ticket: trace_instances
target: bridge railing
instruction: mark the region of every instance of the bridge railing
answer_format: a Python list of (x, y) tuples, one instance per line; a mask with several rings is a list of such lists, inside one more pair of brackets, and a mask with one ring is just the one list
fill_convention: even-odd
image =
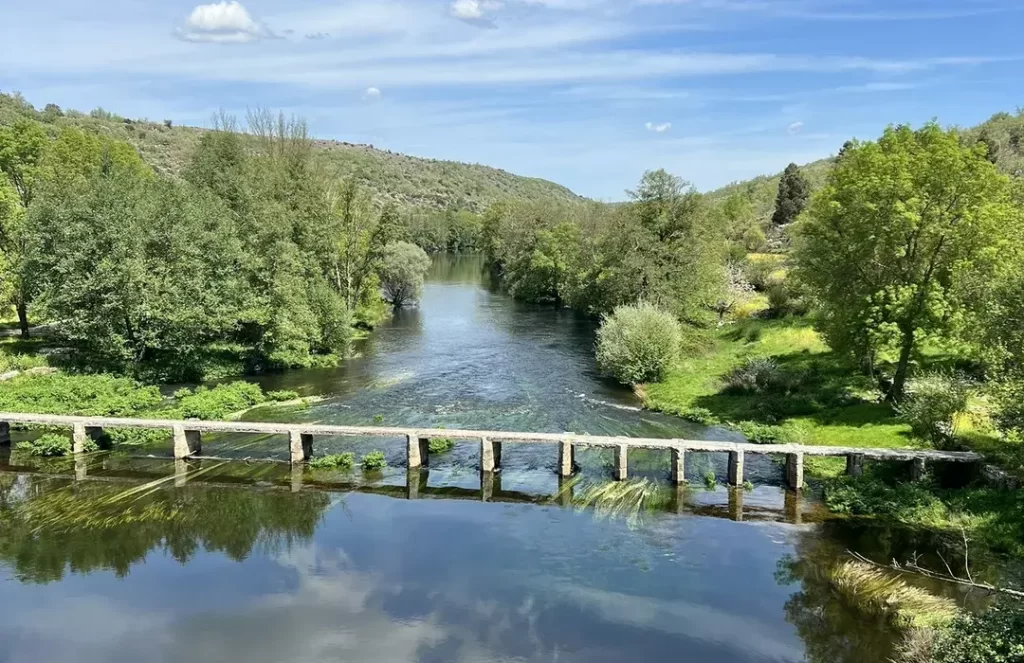
[(742, 485), (745, 454), (784, 455), (786, 460), (786, 482), (792, 488), (802, 488), (804, 456), (846, 457), (847, 472), (853, 476), (862, 473), (865, 459), (910, 462), (914, 478), (922, 476), (928, 462), (980, 463), (983, 457), (971, 452), (952, 452), (914, 449), (880, 449), (789, 444), (768, 445), (740, 442), (579, 435), (572, 433), (542, 433), (393, 427), (374, 427), (260, 422), (141, 419), (70, 416), (0, 412), (0, 444), (9, 444), (11, 424), (22, 424), (72, 428), (74, 453), (83, 452), (87, 438), (100, 438), (105, 428), (139, 428), (168, 430), (173, 440), (174, 458), (179, 459), (201, 455), (202, 433), (249, 433), (288, 436), (290, 463), (303, 463), (312, 457), (315, 437), (366, 436), (406, 439), (407, 468), (414, 469), (429, 464), (429, 441), (433, 438), (476, 441), (480, 444), (480, 468), (482, 472), (492, 472), (500, 467), (502, 445), (506, 443), (527, 444), (556, 444), (558, 449), (558, 473), (565, 477), (574, 473), (576, 447), (612, 448), (615, 452), (614, 475), (618, 481), (628, 477), (628, 450), (633, 449), (663, 449), (671, 452), (671, 478), (678, 483), (684, 482), (685, 452), (721, 452), (729, 455), (729, 485)]

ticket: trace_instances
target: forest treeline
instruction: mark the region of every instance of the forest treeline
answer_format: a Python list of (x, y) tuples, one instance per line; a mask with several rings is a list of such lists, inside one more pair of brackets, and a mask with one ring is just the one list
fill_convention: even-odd
[(54, 126), (22, 118), (0, 130), (0, 243), (3, 297), (14, 304), (24, 333), (33, 321), (56, 321), (55, 332), (79, 368), (120, 372), (158, 380), (195, 380), (221, 371), (226, 363), (250, 372), (336, 362), (358, 329), (372, 326), (387, 313), (380, 276), (411, 279), (410, 287), (400, 288), (405, 301), (415, 298), (428, 262), (416, 261), (418, 273), (401, 270), (382, 271), (388, 255), (408, 234), (394, 204), (377, 204), (367, 191), (352, 181), (341, 179), (317, 162), (304, 123), (264, 111), (250, 112), (247, 130), (240, 131), (231, 118), (221, 118), (217, 131), (204, 132), (180, 177), (158, 176), (130, 144), (73, 126)]

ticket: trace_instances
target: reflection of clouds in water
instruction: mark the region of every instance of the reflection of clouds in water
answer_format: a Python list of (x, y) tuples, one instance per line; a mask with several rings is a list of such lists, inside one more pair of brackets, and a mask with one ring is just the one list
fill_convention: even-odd
[(31, 609), (11, 610), (3, 627), (5, 663), (44, 661), (56, 663), (90, 661), (137, 663), (148, 660), (203, 662), (244, 661), (248, 663), (327, 661), (372, 661), (379, 663), (417, 660), (420, 649), (432, 647), (445, 638), (441, 629), (430, 620), (397, 621), (369, 602), (381, 592), (400, 593), (400, 586), (382, 588), (380, 579), (351, 570), (343, 554), (326, 555), (314, 546), (296, 547), (276, 560), (297, 575), (297, 586), (257, 598), (247, 605), (233, 606), (226, 613), (206, 611), (201, 594), (195, 594), (192, 606), (173, 606), (180, 616), (177, 620), (170, 609), (149, 611), (128, 601), (120, 603), (101, 595), (84, 595), (41, 604)]
[(554, 593), (584, 609), (595, 612), (606, 622), (641, 628), (703, 641), (747, 653), (756, 652), (759, 658), (783, 661), (803, 661), (803, 647), (797, 639), (787, 642), (779, 638), (777, 630), (708, 606), (677, 600), (668, 600), (632, 595), (569, 584), (561, 584), (551, 588)]
[(414, 661), (420, 648), (431, 647), (445, 637), (438, 625), (429, 620), (397, 621), (372, 604), (371, 598), (383, 592), (400, 593), (401, 586), (383, 588), (381, 579), (352, 570), (342, 551), (327, 552), (313, 545), (295, 548), (275, 559), (280, 565), (295, 572), (297, 585), (285, 591), (260, 597), (244, 609), (225, 616), (204, 614), (175, 626), (181, 631), (178, 648), (168, 659), (176, 661), (244, 661), (253, 663), (286, 661)]

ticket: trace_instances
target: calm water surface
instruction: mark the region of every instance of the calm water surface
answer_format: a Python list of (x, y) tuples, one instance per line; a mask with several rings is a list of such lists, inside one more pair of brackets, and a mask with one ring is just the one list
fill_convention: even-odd
[[(381, 475), (293, 472), (286, 465), (244, 462), (248, 457), (286, 457), (282, 438), (221, 437), (204, 440), (204, 453), (233, 460), (172, 461), (166, 445), (152, 449), (152, 459), (115, 454), (37, 464), (16, 457), (0, 459), (0, 662), (73, 661), (267, 661), (482, 662), (516, 661), (873, 662), (887, 660), (893, 636), (885, 626), (846, 611), (831, 595), (821, 577), (848, 547), (886, 559), (929, 544), (902, 532), (843, 522), (819, 522), (816, 506), (778, 488), (782, 470), (764, 458), (747, 462), (754, 491), (663, 488), (638, 520), (569, 507), (589, 484), (604, 480), (611, 459), (597, 452), (579, 454), (582, 480), (559, 484), (554, 446), (505, 447), (502, 472), (481, 482), (475, 446), (466, 444), (432, 460), (429, 471), (406, 475), (402, 440), (317, 440), (317, 452), (385, 450), (391, 467)], [(360, 357), (335, 370), (295, 372), (265, 380), (265, 386), (328, 396), (308, 410), (262, 412), (254, 416), (335, 423), (412, 425), (729, 439), (731, 434), (636, 410), (636, 397), (596, 375), (592, 359), (594, 321), (566, 312), (522, 306), (489, 289), (479, 259), (437, 257), (419, 310), (405, 311), (360, 347)], [(654, 452), (630, 454), (631, 473), (660, 481), (668, 474), (668, 457)], [(708, 470), (723, 476), (723, 459), (694, 454), (687, 468), (697, 487)]]

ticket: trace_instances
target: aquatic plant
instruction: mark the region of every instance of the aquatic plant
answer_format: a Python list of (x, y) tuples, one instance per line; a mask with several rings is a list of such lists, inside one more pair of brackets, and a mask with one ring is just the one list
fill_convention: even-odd
[[(623, 481), (609, 482), (585, 486), (579, 491), (573, 501), (579, 510), (593, 508), (595, 515), (599, 518), (624, 518), (631, 529), (643, 524), (643, 513), (662, 507), (667, 499), (667, 493), (655, 482), (646, 478)], [(576, 481), (566, 486), (562, 490), (578, 488)]]
[(380, 470), (386, 467), (386, 458), (384, 452), (379, 450), (375, 450), (365, 455), (361, 461), (361, 465), (364, 470)]
[(898, 575), (856, 560), (847, 560), (832, 567), (828, 573), (828, 579), (835, 592), (851, 606), (869, 615), (884, 616), (896, 626), (904, 628), (935, 628), (947, 625), (959, 614), (956, 603), (947, 597), (938, 596), (908, 583)]
[[(15, 447), (16, 451), (24, 452), (34, 456), (51, 457), (59, 457), (71, 454), (73, 449), (71, 440), (65, 436), (53, 433), (47, 433), (33, 440), (19, 442)], [(87, 437), (83, 448), (84, 452), (93, 452), (99, 450), (96, 442)]]
[(454, 441), (449, 438), (430, 438), (428, 445), (429, 453), (443, 453), (451, 450), (455, 445)]
[(347, 452), (340, 454), (332, 454), (315, 458), (309, 461), (308, 466), (314, 469), (350, 469), (354, 463), (354, 454)]
[(709, 470), (704, 474), (703, 479), (705, 486), (708, 490), (714, 490), (717, 484), (717, 478), (715, 473), (713, 470)]
[(382, 414), (375, 414), (373, 417), (373, 422), (378, 424), (383, 422), (384, 420), (384, 415)]
[(746, 491), (751, 491), (754, 489), (754, 485), (749, 480), (745, 480), (742, 485), (742, 488)]

